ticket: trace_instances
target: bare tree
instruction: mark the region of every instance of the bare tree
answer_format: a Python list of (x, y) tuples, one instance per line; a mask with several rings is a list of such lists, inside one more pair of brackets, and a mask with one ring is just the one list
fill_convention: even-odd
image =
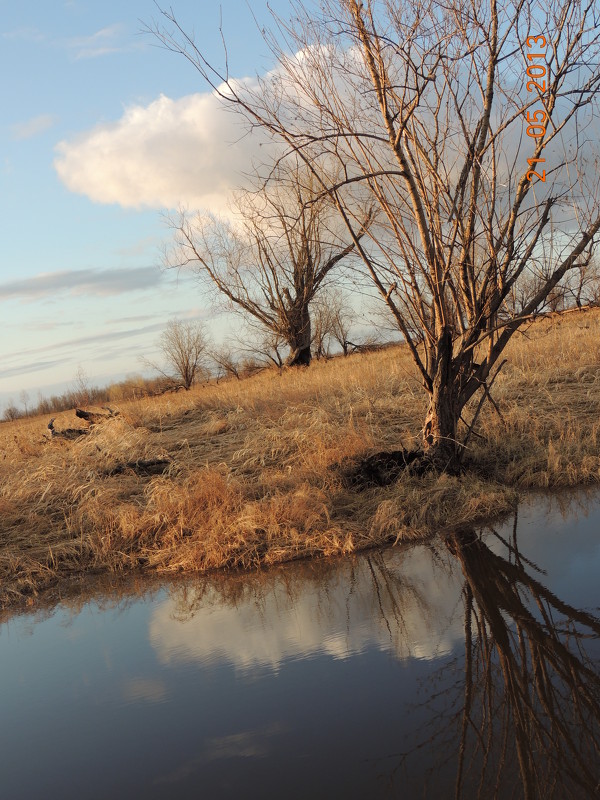
[(285, 356), (285, 352), (287, 343), (281, 335), (275, 331), (267, 330), (250, 343), (244, 348), (245, 352), (250, 353), (250, 360), (257, 360), (263, 367), (268, 366), (275, 367), (281, 370), (282, 366), (290, 364), (290, 358)]
[(315, 306), (313, 333), (313, 345), (316, 357), (330, 357), (330, 348), (336, 342), (341, 348), (343, 353), (346, 357), (351, 351), (359, 346), (350, 340), (350, 332), (354, 318), (349, 295), (337, 287), (332, 287), (321, 294)]
[(240, 364), (230, 347), (226, 345), (221, 346), (210, 351), (210, 356), (216, 365), (220, 374), (216, 377), (234, 377), (239, 380), (240, 378)]
[(86, 371), (82, 365), (79, 365), (76, 372), (73, 389), (72, 388), (70, 401), (73, 406), (89, 405), (91, 401), (92, 390), (89, 377)]
[(330, 333), (331, 337), (342, 349), (344, 356), (348, 355), (352, 347), (357, 346), (349, 339), (353, 316), (352, 316), (349, 298), (346, 294), (339, 290), (329, 294), (329, 304), (331, 320), (330, 325)]
[[(364, 263), (365, 270), (392, 313), (412, 355), (429, 398), (422, 439), (425, 463), (444, 469), (457, 470), (462, 453), (457, 427), (464, 407), (478, 390), (487, 391), (510, 337), (536, 312), (567, 273), (584, 261), (600, 228), (600, 189), (597, 179), (597, 116), (600, 85), (600, 8), (594, 0), (510, 0), (501, 4), (496, 0), (321, 0), (321, 11), (295, 4), (291, 23), (278, 20), (267, 38), (278, 64), (258, 86), (234, 80), (209, 62), (170, 12), (163, 12), (168, 26), (153, 29), (165, 46), (184, 55), (222, 98), (307, 165), (320, 189), (334, 203)], [(525, 298), (518, 314), (507, 312), (509, 296), (533, 258), (547, 265), (546, 278)], [(369, 231), (370, 245), (358, 239), (362, 221), (355, 211), (357, 200), (375, 203), (382, 218)]]
[(28, 416), (29, 411), (28, 408), (30, 398), (28, 393), (26, 390), (22, 390), (19, 395), (19, 399), (24, 408), (24, 416)]
[(176, 233), (176, 245), (167, 256), (169, 266), (192, 266), (227, 302), (228, 307), (254, 319), (273, 336), (284, 341), (290, 350), (286, 360), (287, 366), (308, 365), (311, 359), (311, 328), (310, 305), (334, 268), (355, 250), (356, 242), (362, 238), (371, 218), (365, 214), (359, 230), (343, 239), (333, 212), (330, 198), (316, 191), (314, 178), (308, 170), (293, 166), (275, 171), (277, 176), (264, 191), (240, 193), (236, 205), (238, 221), (234, 222), (201, 213), (191, 218), (183, 212), (173, 223)]
[(597, 256), (595, 257), (590, 253), (588, 258), (585, 259), (572, 274), (565, 287), (565, 302), (569, 305), (573, 304), (578, 308), (597, 304), (600, 297), (600, 265)]
[(8, 404), (3, 413), (3, 419), (6, 421), (13, 421), (19, 418), (21, 414), (18, 408), (15, 404), (13, 398), (9, 399)]
[(193, 385), (199, 374), (205, 371), (204, 359), (207, 354), (208, 344), (208, 337), (204, 326), (197, 322), (184, 322), (173, 318), (168, 323), (165, 330), (159, 338), (158, 345), (165, 361), (165, 367), (160, 367), (145, 358), (145, 363), (155, 369), (174, 383), (179, 384), (187, 390)]
[(323, 293), (314, 304), (312, 315), (312, 339), (311, 343), (315, 359), (330, 358), (330, 351), (329, 347), (331, 335), (332, 317), (330, 306), (328, 301), (329, 297), (328, 293)]

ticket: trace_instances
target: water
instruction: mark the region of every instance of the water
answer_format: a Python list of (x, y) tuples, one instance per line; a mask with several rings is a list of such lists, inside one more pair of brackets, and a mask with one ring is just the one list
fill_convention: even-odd
[(372, 552), (337, 561), (298, 564), (249, 576), (221, 576), (155, 585), (126, 583), (95, 589), (32, 615), (12, 615), (0, 627), (0, 799), (68, 798), (414, 798), (595, 797), (600, 776), (600, 619), (600, 501), (582, 499), (565, 510), (545, 500), (519, 510), (518, 518), (490, 531), (467, 531), (444, 542)]

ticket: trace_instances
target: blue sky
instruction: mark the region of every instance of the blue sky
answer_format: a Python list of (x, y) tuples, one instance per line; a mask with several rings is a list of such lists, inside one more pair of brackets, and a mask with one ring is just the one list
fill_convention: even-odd
[[(0, 0), (0, 85), (6, 108), (0, 128), (0, 225), (0, 305), (3, 321), (0, 343), (0, 408), (25, 389), (34, 401), (38, 393), (65, 389), (81, 366), (98, 385), (141, 369), (140, 356), (152, 357), (156, 340), (169, 317), (207, 318), (215, 329), (222, 327), (194, 280), (161, 270), (161, 245), (170, 239), (163, 211), (180, 206), (224, 208), (226, 195), (236, 184), (256, 145), (242, 138), (234, 116), (222, 111), (187, 61), (163, 49), (142, 29), (160, 16), (152, 0), (23, 0), (19, 3)], [(270, 19), (264, 2), (252, 2), (252, 12), (242, 0), (222, 0), (221, 5), (195, 0), (173, 0), (172, 8), (186, 30), (194, 30), (197, 42), (211, 59), (222, 59), (219, 19), (222, 15), (231, 74), (241, 77), (263, 72), (271, 63), (252, 14), (262, 23)], [(270, 4), (285, 15), (285, 1)]]

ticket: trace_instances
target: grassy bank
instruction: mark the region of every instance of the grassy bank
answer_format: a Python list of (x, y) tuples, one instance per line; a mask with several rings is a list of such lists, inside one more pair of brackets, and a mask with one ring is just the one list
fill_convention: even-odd
[[(349, 464), (375, 451), (417, 445), (426, 403), (410, 358), (402, 347), (314, 364), (307, 370), (263, 373), (248, 379), (201, 386), (190, 392), (120, 404), (120, 413), (74, 441), (47, 437), (47, 417), (0, 424), (0, 605), (23, 602), (67, 575), (89, 571), (144, 569), (166, 571), (258, 566), (302, 557), (338, 554), (399, 539), (420, 537), (439, 530), (500, 515), (512, 507), (520, 490), (600, 483), (600, 310), (541, 319), (521, 335), (514, 337), (506, 352), (508, 361), (494, 385), (493, 394), (502, 416), (487, 403), (469, 442), (468, 469), (460, 479), (446, 476), (403, 477), (392, 486), (358, 491), (348, 488), (343, 476)], [(168, 461), (164, 474), (152, 475), (126, 465), (157, 460)], [(83, 427), (71, 411), (57, 417), (54, 428)]]

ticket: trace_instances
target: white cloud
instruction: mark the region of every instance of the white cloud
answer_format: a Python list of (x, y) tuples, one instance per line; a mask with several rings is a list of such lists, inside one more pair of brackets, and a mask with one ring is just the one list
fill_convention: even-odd
[(88, 36), (75, 37), (68, 40), (67, 45), (73, 53), (76, 60), (95, 58), (117, 52), (124, 52), (139, 47), (139, 44), (133, 44), (125, 39), (125, 26), (117, 23), (105, 27)]
[(7, 40), (22, 41), (38, 43), (46, 39), (46, 34), (34, 27), (27, 27), (23, 27), (2, 33), (2, 38)]
[(162, 95), (147, 106), (137, 105), (127, 108), (119, 121), (100, 125), (73, 141), (64, 141), (58, 144), (55, 167), (62, 181), (71, 191), (85, 195), (95, 202), (119, 204), (124, 207), (177, 208), (183, 206), (225, 212), (230, 191), (239, 186), (244, 174), (249, 171), (252, 161), (258, 159), (264, 135), (247, 136), (240, 118), (224, 107), (213, 93), (190, 95), (177, 100)]
[(42, 114), (23, 122), (15, 124), (11, 126), (11, 133), (14, 140), (24, 140), (32, 138), (44, 132), (53, 126), (57, 118), (49, 114)]
[[(235, 604), (224, 603), (215, 587), (200, 587), (202, 603), (197, 606), (189, 589), (180, 596), (175, 595), (157, 606), (150, 621), (149, 638), (159, 660), (167, 664), (197, 661), (203, 663), (227, 662), (242, 672), (265, 668), (275, 671), (287, 660), (320, 655), (340, 660), (369, 649), (391, 650), (400, 661), (410, 658), (431, 659), (450, 653), (463, 638), (463, 619), (460, 598), (461, 577), (458, 571), (432, 573), (430, 554), (422, 548), (409, 551), (386, 551), (383, 556), (390, 570), (377, 585), (366, 557), (341, 565), (321, 585), (300, 579), (296, 587), (291, 570), (284, 581), (275, 575), (271, 584), (262, 585), (260, 575), (256, 578), (257, 590)], [(193, 613), (187, 618), (183, 598), (190, 600)], [(247, 577), (247, 584), (252, 589), (252, 577)]]

